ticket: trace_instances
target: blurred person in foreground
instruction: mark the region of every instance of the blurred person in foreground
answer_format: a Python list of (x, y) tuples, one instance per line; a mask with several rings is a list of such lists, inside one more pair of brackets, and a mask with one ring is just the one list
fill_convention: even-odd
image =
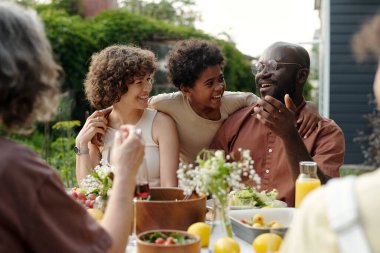
[[(314, 252), (338, 253), (356, 252), (365, 253), (374, 252), (380, 252), (380, 239), (379, 241), (380, 227), (379, 211), (380, 209), (380, 170), (357, 177), (347, 177), (336, 180), (332, 180), (325, 186), (311, 193), (304, 201), (286, 237), (280, 253)], [(357, 56), (358, 60), (363, 60), (367, 54), (372, 53), (380, 60), (380, 12), (364, 25), (354, 36), (352, 42), (353, 49)], [(380, 104), (380, 63), (378, 66), (373, 87), (378, 107)]]
[[(114, 162), (114, 179), (113, 192), (100, 225), (95, 221), (80, 204), (74, 201), (66, 192), (56, 172), (40, 160), (34, 152), (1, 136), (0, 141), (0, 201), (0, 252), (114, 252), (125, 252), (131, 222), (133, 197), (136, 172), (143, 159), (144, 147), (132, 126), (124, 126), (115, 139), (113, 158)], [(59, 103), (59, 88), (58, 83), (60, 67), (54, 62), (50, 45), (44, 33), (43, 26), (35, 11), (27, 10), (8, 2), (0, 2), (0, 127), (8, 133), (30, 130), (35, 121), (48, 121)]]
[[(251, 156), (255, 162), (255, 169), (261, 178), (261, 190), (268, 190), (277, 189), (279, 193), (278, 198), (293, 207), (295, 203), (295, 182), (300, 172), (299, 161), (315, 161), (318, 165), (317, 174), (322, 183), (333, 177), (339, 177), (339, 168), (343, 163), (345, 146), (343, 132), (333, 120), (324, 118), (319, 122), (320, 127), (314, 131), (305, 140), (299, 133), (300, 124), (297, 124), (299, 117), (305, 110), (306, 103), (302, 93), (309, 74), (310, 59), (307, 51), (299, 45), (283, 42), (277, 42), (266, 49), (256, 67), (256, 85), (262, 98), (254, 104), (240, 110), (231, 115), (218, 130), (210, 147), (214, 149), (222, 149), (227, 153), (237, 154), (240, 148), (251, 150)], [(245, 184), (252, 184), (248, 180)]]

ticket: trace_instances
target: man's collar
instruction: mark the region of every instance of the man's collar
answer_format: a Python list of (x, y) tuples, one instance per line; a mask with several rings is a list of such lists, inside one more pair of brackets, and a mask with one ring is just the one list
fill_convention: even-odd
[(295, 113), (298, 117), (299, 114), (306, 104), (306, 102), (304, 98), (302, 98), (302, 102), (301, 103), (296, 109)]

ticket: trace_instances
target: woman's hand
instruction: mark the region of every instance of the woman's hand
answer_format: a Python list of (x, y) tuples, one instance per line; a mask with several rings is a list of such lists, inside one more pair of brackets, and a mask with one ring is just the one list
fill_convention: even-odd
[[(81, 147), (88, 147), (88, 143), (90, 142), (92, 138), (98, 134), (104, 137), (108, 122), (102, 111), (95, 111), (93, 114), (88, 117), (83, 127), (76, 138), (76, 146)], [(103, 143), (99, 143), (97, 144), (101, 144)]]
[(301, 137), (305, 139), (315, 130), (319, 127), (322, 118), (319, 114), (317, 108), (315, 104), (311, 102), (306, 102), (305, 108), (301, 112), (297, 121), (297, 125), (301, 124), (298, 130), (299, 133)]

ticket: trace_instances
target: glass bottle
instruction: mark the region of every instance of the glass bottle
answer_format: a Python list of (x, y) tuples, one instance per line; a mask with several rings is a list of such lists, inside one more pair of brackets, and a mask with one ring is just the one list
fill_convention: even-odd
[(233, 235), (231, 223), (229, 216), (229, 207), (228, 200), (227, 196), (219, 195), (212, 195), (213, 205), (213, 220), (211, 226), (211, 235), (210, 235), (208, 251), (210, 253), (214, 253), (214, 245), (217, 240), (224, 237), (228, 237), (233, 238)]
[(313, 190), (321, 185), (321, 183), (317, 175), (317, 164), (316, 162), (308, 161), (303, 161), (299, 163), (300, 167), (300, 174), (297, 179), (296, 181), (295, 190), (295, 207), (297, 208), (300, 206), (303, 199), (307, 194)]

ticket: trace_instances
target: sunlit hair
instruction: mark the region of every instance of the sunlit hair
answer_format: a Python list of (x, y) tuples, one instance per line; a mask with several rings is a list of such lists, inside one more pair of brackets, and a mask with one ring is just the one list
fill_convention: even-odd
[(361, 28), (354, 36), (352, 40), (352, 47), (354, 52), (356, 56), (359, 61), (363, 61), (367, 55), (371, 54), (375, 54), (380, 59), (380, 11), (378, 14), (366, 22)]
[(58, 83), (60, 68), (53, 59), (51, 48), (49, 43), (45, 35), (42, 23), (34, 10), (27, 10), (15, 4), (7, 2), (0, 2), (0, 119), (5, 131), (10, 132), (27, 132), (31, 130), (35, 121), (45, 121), (49, 120), (59, 104), (59, 88)]
[(168, 67), (169, 77), (174, 85), (179, 89), (181, 85), (188, 87), (193, 87), (196, 81), (204, 70), (208, 67), (218, 65), (223, 66), (224, 58), (220, 49), (215, 43), (203, 40), (184, 40), (177, 43), (174, 49), (173, 48), (169, 54)]
[(85, 90), (87, 98), (91, 105), (97, 109), (104, 109), (120, 101), (121, 96), (128, 91), (127, 85), (132, 83), (137, 79), (153, 73), (156, 68), (156, 58), (153, 52), (136, 47), (124, 45), (113, 45), (102, 50), (92, 56), (88, 74), (85, 81)]

